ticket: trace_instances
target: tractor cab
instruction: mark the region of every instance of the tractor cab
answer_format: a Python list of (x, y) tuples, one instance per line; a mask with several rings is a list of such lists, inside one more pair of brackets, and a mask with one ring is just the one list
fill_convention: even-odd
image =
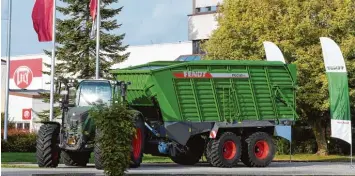
[(107, 80), (84, 80), (79, 83), (76, 93), (75, 106), (77, 107), (88, 106), (92, 106), (95, 104), (99, 103), (110, 104), (112, 99), (113, 91), (113, 85)]

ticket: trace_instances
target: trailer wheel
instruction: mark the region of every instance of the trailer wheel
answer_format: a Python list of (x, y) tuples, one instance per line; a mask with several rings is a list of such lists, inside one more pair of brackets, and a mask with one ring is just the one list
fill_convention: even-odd
[(187, 153), (177, 153), (176, 156), (170, 156), (171, 160), (176, 163), (182, 165), (193, 165), (199, 162), (203, 154), (204, 150), (205, 140), (199, 136), (195, 136), (191, 138), (190, 138), (186, 145), (188, 148), (189, 149), (185, 152)]
[[(102, 152), (101, 148), (100, 143), (95, 141), (94, 148), (94, 158), (95, 168), (99, 170), (103, 170), (104, 166), (103, 165), (102, 156), (101, 152), (102, 154)], [(100, 132), (97, 128), (96, 131), (95, 137), (97, 138), (101, 137), (99, 136), (100, 134)]]
[(90, 157), (90, 152), (76, 152), (66, 151), (62, 151), (61, 154), (61, 158), (63, 159), (63, 163), (67, 166), (86, 166), (89, 161)]
[(212, 144), (209, 152), (207, 152), (209, 160), (211, 165), (217, 167), (234, 167), (238, 164), (241, 154), (241, 144), (240, 137), (236, 136), (237, 135), (231, 132), (226, 132), (220, 136), (219, 139), (215, 139), (211, 140)]
[(37, 135), (36, 146), (36, 154), (37, 162), (39, 167), (57, 167), (59, 163), (60, 157), (60, 149), (58, 145), (59, 143), (59, 138), (60, 126), (56, 124), (52, 123), (46, 123), (48, 124), (43, 124), (40, 128)]
[(136, 134), (132, 140), (132, 144), (131, 161), (132, 162), (130, 165), (131, 168), (135, 168), (139, 167), (142, 161), (144, 148), (145, 140), (145, 128), (144, 121), (141, 119), (143, 118), (138, 118), (138, 120), (136, 122)]
[(244, 164), (249, 167), (265, 167), (269, 165), (272, 161), (275, 155), (276, 150), (275, 145), (270, 135), (264, 132), (256, 132), (249, 136), (245, 141), (243, 145), (243, 151), (241, 159)]

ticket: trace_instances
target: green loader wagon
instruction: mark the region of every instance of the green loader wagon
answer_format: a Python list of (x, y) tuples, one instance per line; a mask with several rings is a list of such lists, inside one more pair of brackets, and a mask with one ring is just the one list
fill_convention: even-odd
[(122, 90), (125, 98), (131, 108), (140, 112), (141, 116), (138, 128), (137, 138), (133, 140), (133, 148), (134, 162), (139, 165), (144, 153), (156, 156), (168, 156), (176, 163), (184, 165), (192, 165), (198, 162), (204, 154), (211, 165), (217, 167), (235, 167), (240, 160), (249, 167), (264, 167), (269, 165), (274, 158), (276, 147), (272, 139), (276, 127), (290, 126), (297, 117), (296, 110), (296, 86), (297, 78), (295, 65), (287, 64), (277, 61), (235, 61), (202, 60), (189, 62), (173, 61), (159, 61), (122, 69), (111, 70), (117, 80), (130, 83), (126, 90)]

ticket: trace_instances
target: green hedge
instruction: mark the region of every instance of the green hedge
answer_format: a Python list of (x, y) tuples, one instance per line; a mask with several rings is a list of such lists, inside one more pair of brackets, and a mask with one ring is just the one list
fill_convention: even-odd
[(8, 130), (8, 136), (7, 141), (4, 141), (3, 138), (3, 133), (2, 131), (1, 137), (1, 141), (2, 143), (1, 148), (1, 152), (35, 152), (36, 150), (36, 135), (35, 133), (31, 133), (27, 131), (21, 131), (13, 129), (9, 129), (11, 130)]

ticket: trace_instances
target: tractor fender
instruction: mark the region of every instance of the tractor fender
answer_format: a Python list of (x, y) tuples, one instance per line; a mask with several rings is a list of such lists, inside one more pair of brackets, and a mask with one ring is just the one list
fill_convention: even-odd
[(43, 121), (45, 122), (41, 122), (39, 123), (46, 124), (55, 124), (59, 126), (60, 128), (61, 124), (59, 122), (53, 121)]

